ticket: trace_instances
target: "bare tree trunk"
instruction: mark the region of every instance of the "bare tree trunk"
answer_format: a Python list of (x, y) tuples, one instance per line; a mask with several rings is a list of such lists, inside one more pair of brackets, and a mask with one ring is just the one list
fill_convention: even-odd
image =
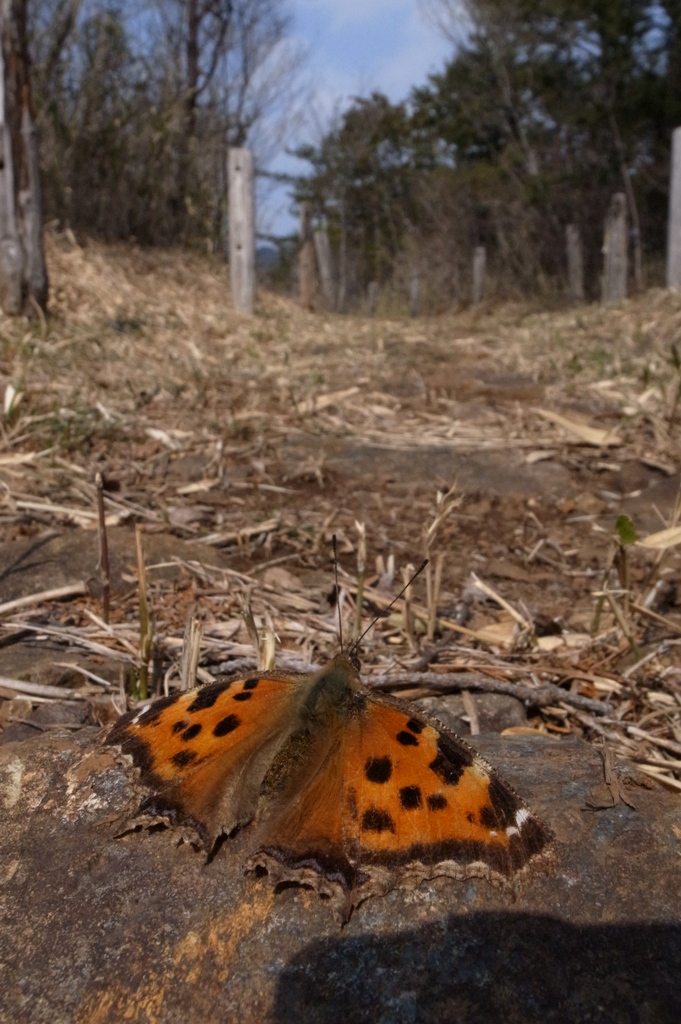
[(48, 279), (44, 255), (38, 144), (30, 107), (30, 86), (27, 41), (26, 0), (0, 0), (0, 304), (6, 314), (31, 313), (46, 309), (48, 293)]
[(604, 267), (602, 287), (602, 300), (604, 304), (618, 303), (627, 297), (627, 208), (625, 193), (616, 193), (612, 199), (605, 223), (604, 247)]
[(485, 297), (486, 285), (486, 250), (484, 246), (479, 246), (475, 248), (473, 263), (473, 285), (472, 298), (474, 306), (482, 303)]
[(566, 242), (568, 273), (568, 286), (570, 302), (577, 303), (584, 301), (584, 284), (582, 244), (579, 229), (575, 224), (571, 224), (566, 227)]
[(670, 197), (668, 219), (667, 259), (667, 273), (666, 282), (668, 288), (681, 287), (681, 127), (677, 127), (673, 132), (672, 145), (672, 161), (670, 177)]
[[(0, 304), (7, 315), (15, 315), (21, 312), (22, 302), (22, 283), (24, 264), (22, 248), (19, 239), (16, 217), (13, 152), (11, 131), (6, 117), (4, 44), (0, 49), (0, 162)], [(0, 28), (3, 44), (5, 36), (4, 11)]]
[(311, 310), (313, 305), (314, 280), (315, 276), (315, 255), (311, 221), (311, 205), (307, 202), (300, 202), (300, 225), (301, 247), (299, 257), (300, 285), (300, 302), (302, 307), (307, 310)]
[(228, 152), (229, 212), (229, 256), (233, 306), (241, 312), (252, 315), (254, 311), (256, 289), (255, 272), (255, 228), (253, 154), (251, 150), (240, 148), (230, 148)]
[(325, 228), (319, 228), (313, 232), (314, 243), (324, 297), (328, 306), (332, 311), (336, 306), (336, 302), (331, 255), (328, 233)]

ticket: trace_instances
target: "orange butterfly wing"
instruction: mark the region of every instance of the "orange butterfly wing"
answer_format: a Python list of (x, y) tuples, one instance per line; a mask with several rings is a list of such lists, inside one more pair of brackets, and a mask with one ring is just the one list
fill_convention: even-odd
[(553, 835), (529, 810), (511, 788), (464, 742), (399, 700), (364, 693), (354, 696), (355, 709), (330, 740), (327, 735), (313, 768), (297, 779), (291, 797), (266, 834), (248, 866), (264, 866), (279, 880), (296, 879), (333, 898), (344, 919), (360, 901), (404, 883), (412, 884), (439, 875), (461, 878), (479, 875), (507, 881), (531, 863), (546, 857)]
[(174, 822), (187, 822), (197, 830), (206, 848), (210, 849), (221, 830), (227, 832), (251, 820), (255, 814), (262, 781), (279, 747), (286, 737), (295, 718), (298, 683), (297, 677), (265, 673), (238, 680), (220, 681), (177, 695), (160, 699), (119, 718), (106, 738), (107, 743), (120, 744), (124, 753), (130, 754), (141, 771), (142, 780), (152, 791), (140, 809), (148, 813), (168, 815)]

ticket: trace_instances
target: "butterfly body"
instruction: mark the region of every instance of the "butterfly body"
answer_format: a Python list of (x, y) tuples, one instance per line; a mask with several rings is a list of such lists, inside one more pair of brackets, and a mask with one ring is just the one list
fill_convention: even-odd
[(351, 659), (340, 654), (319, 672), (306, 674), (258, 673), (244, 679), (219, 681), (174, 697), (161, 699), (118, 719), (106, 740), (131, 754), (151, 792), (142, 809), (194, 827), (208, 852), (219, 836), (254, 821), (253, 853), (246, 862), (247, 870), (265, 869), (276, 882), (292, 881), (308, 885), (330, 898), (343, 921), (364, 898), (441, 875), (459, 878), (477, 876), (508, 882), (532, 865), (548, 861), (552, 835), (505, 782), (466, 743), (408, 703), (368, 691)]

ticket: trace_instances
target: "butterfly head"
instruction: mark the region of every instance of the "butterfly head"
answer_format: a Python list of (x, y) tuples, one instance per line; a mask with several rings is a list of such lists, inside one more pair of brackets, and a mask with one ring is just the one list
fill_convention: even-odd
[(352, 705), (353, 700), (362, 688), (360, 677), (355, 659), (342, 651), (334, 657), (331, 662), (315, 675), (304, 703), (306, 714), (315, 719), (324, 718), (342, 713)]

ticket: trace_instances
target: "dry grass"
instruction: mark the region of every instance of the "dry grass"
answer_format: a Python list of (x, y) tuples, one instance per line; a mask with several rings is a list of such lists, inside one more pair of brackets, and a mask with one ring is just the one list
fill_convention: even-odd
[[(180, 686), (182, 636), (191, 613), (203, 624), (198, 677), (238, 668), (255, 657), (241, 613), (250, 601), (258, 628), (279, 637), (278, 662), (292, 668), (318, 663), (333, 648), (337, 634), (329, 559), (331, 533), (339, 535), (342, 609), (348, 637), (356, 623), (358, 519), (365, 526), (367, 551), (361, 604), (382, 610), (400, 588), (405, 564), (431, 556), (434, 575), (418, 580), (408, 598), (365, 641), (367, 679), (412, 696), (493, 690), (517, 694), (531, 710), (530, 729), (557, 737), (574, 732), (606, 743), (671, 789), (681, 790), (681, 613), (672, 591), (681, 571), (678, 547), (618, 546), (613, 521), (637, 499), (634, 524), (648, 533), (678, 525), (669, 509), (664, 515), (612, 483), (636, 470), (672, 480), (679, 464), (678, 375), (671, 348), (681, 334), (681, 295), (654, 290), (615, 309), (584, 307), (549, 314), (511, 305), (428, 320), (376, 320), (303, 313), (287, 301), (265, 294), (253, 321), (231, 309), (223, 264), (216, 258), (87, 244), (60, 236), (47, 239), (53, 302), (47, 323), (0, 319), (0, 384), (6, 400), (0, 445), (1, 529), (5, 544), (55, 528), (97, 529), (97, 471), (104, 476), (106, 521), (174, 535), (179, 575), (163, 582), (147, 564), (147, 599), (153, 622), (153, 644), (142, 603), (144, 650), (140, 656), (140, 601), (132, 569), (127, 593), (111, 593), (110, 623), (103, 621), (100, 600), (76, 594), (66, 604), (38, 595), (23, 608), (0, 608), (6, 638), (28, 632), (79, 647), (121, 667), (130, 687), (149, 669), (155, 687)], [(574, 485), (569, 495), (537, 494), (494, 499), (485, 487), (459, 487), (438, 502), (455, 481), (442, 475), (425, 480), (413, 468), (438, 452), (454, 459), (503, 457), (530, 469), (549, 463), (567, 472)], [(385, 452), (386, 472), (340, 473), (337, 456), (349, 450)], [(0, 680), (0, 696), (50, 700), (56, 695), (20, 687), (21, 680)], [(84, 675), (82, 686), (60, 695), (81, 698), (118, 687)], [(184, 558), (186, 540), (203, 542), (206, 559)]]

